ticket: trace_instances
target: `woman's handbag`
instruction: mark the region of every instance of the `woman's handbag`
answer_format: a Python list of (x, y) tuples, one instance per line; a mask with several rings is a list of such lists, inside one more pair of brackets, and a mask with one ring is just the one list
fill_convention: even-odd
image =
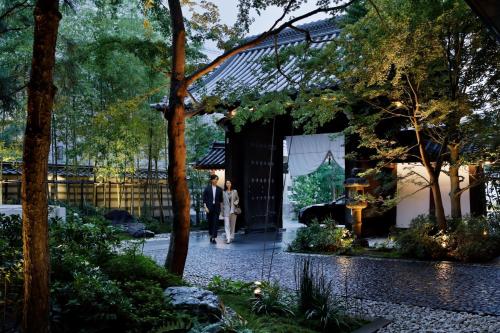
[(237, 204), (234, 209), (234, 214), (239, 215), (243, 212), (242, 211), (241, 209)]

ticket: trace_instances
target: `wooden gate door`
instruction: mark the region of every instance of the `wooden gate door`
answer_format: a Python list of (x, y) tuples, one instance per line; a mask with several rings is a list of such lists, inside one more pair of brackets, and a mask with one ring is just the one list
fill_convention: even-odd
[(249, 230), (263, 230), (267, 231), (282, 227), (281, 210), (282, 199), (283, 157), (283, 139), (275, 127), (274, 139), (273, 143), (273, 125), (271, 121), (271, 124), (256, 126), (246, 133), (244, 145), (244, 187), (245, 193), (244, 197), (245, 217)]

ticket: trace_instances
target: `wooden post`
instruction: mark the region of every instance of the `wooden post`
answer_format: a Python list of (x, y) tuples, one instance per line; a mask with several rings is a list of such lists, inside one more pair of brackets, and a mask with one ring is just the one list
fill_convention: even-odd
[(132, 177), (131, 190), (131, 214), (134, 215), (135, 199), (134, 191), (135, 191), (134, 183), (134, 179)]
[(21, 187), (22, 181), (18, 179), (17, 192), (17, 202), (20, 203), (21, 203)]
[(118, 200), (118, 208), (121, 208), (121, 198), (120, 183), (118, 182), (117, 181), (116, 188)]
[(80, 208), (83, 209), (83, 205), (84, 201), (83, 196), (83, 178), (80, 183)]
[(111, 209), (111, 186), (112, 188), (111, 184), (112, 185), (111, 181), (109, 181), (108, 192), (108, 209)]

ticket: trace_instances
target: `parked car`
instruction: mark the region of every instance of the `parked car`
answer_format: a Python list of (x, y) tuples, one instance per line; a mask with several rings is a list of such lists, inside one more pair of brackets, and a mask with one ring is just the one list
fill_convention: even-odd
[(333, 201), (328, 203), (316, 204), (304, 207), (299, 211), (298, 216), (298, 222), (304, 224), (309, 225), (314, 220), (320, 222), (326, 219), (332, 219), (340, 224), (344, 224), (345, 222), (346, 207), (345, 196), (342, 196)]

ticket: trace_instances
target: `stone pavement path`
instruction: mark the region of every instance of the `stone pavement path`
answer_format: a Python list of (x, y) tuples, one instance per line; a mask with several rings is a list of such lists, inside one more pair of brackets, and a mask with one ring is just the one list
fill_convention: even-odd
[[(453, 331), (472, 332), (477, 331), (464, 329), (462, 324), (471, 315), (480, 322), (485, 322), (485, 328), (476, 330), (480, 332), (500, 332), (500, 265), (481, 265), (444, 262), (431, 262), (340, 256), (311, 255), (336, 283), (337, 292), (341, 295), (348, 294), (372, 304), (387, 304), (384, 308), (393, 310), (386, 313), (386, 317), (399, 317), (393, 313), (408, 308), (420, 309), (411, 312), (417, 314), (438, 309), (452, 313), (445, 318), (454, 318), (458, 326), (454, 326)], [(185, 276), (191, 282), (204, 285), (215, 275), (236, 279), (251, 281), (265, 279), (270, 272), (271, 279), (276, 279), (284, 286), (294, 290), (294, 266), (297, 261), (307, 255), (287, 253), (284, 249), (294, 236), (294, 232), (285, 232), (277, 236), (273, 233), (261, 234), (237, 235), (236, 241), (231, 244), (225, 244), (219, 235), (218, 244), (210, 244), (207, 234), (200, 233), (191, 236), (188, 258), (186, 263)], [(168, 247), (168, 237), (146, 241), (144, 252), (163, 265)], [(417, 331), (414, 326), (402, 327), (401, 323), (392, 331), (396, 332)], [(374, 315), (384, 314), (368, 309), (364, 312)], [(465, 320), (453, 313), (463, 313)], [(440, 331), (427, 328), (423, 331), (433, 332)], [(436, 317), (443, 316), (434, 311)]]
[[(490, 314), (500, 316), (500, 267), (495, 265), (481, 265), (444, 262), (430, 262), (358, 257), (313, 255), (314, 260), (320, 263), (326, 271), (337, 283), (339, 293), (343, 294), (347, 285), (348, 293), (364, 299), (437, 308), (483, 314)], [(228, 245), (219, 239), (217, 245), (209, 244), (207, 235), (201, 234), (191, 236), (189, 253), (186, 265), (186, 278), (204, 285), (215, 275), (251, 281), (262, 279), (262, 272), (264, 269), (264, 279), (268, 276), (273, 247), (274, 253), (270, 279), (277, 279), (285, 286), (292, 289), (295, 287), (294, 276), (294, 265), (297, 260), (306, 256), (284, 252), (287, 243), (291, 241), (293, 234), (285, 233), (275, 241), (274, 234), (261, 234), (237, 235), (236, 241)], [(168, 239), (152, 239), (145, 244), (144, 252), (154, 258), (160, 263), (164, 262), (168, 245)]]

